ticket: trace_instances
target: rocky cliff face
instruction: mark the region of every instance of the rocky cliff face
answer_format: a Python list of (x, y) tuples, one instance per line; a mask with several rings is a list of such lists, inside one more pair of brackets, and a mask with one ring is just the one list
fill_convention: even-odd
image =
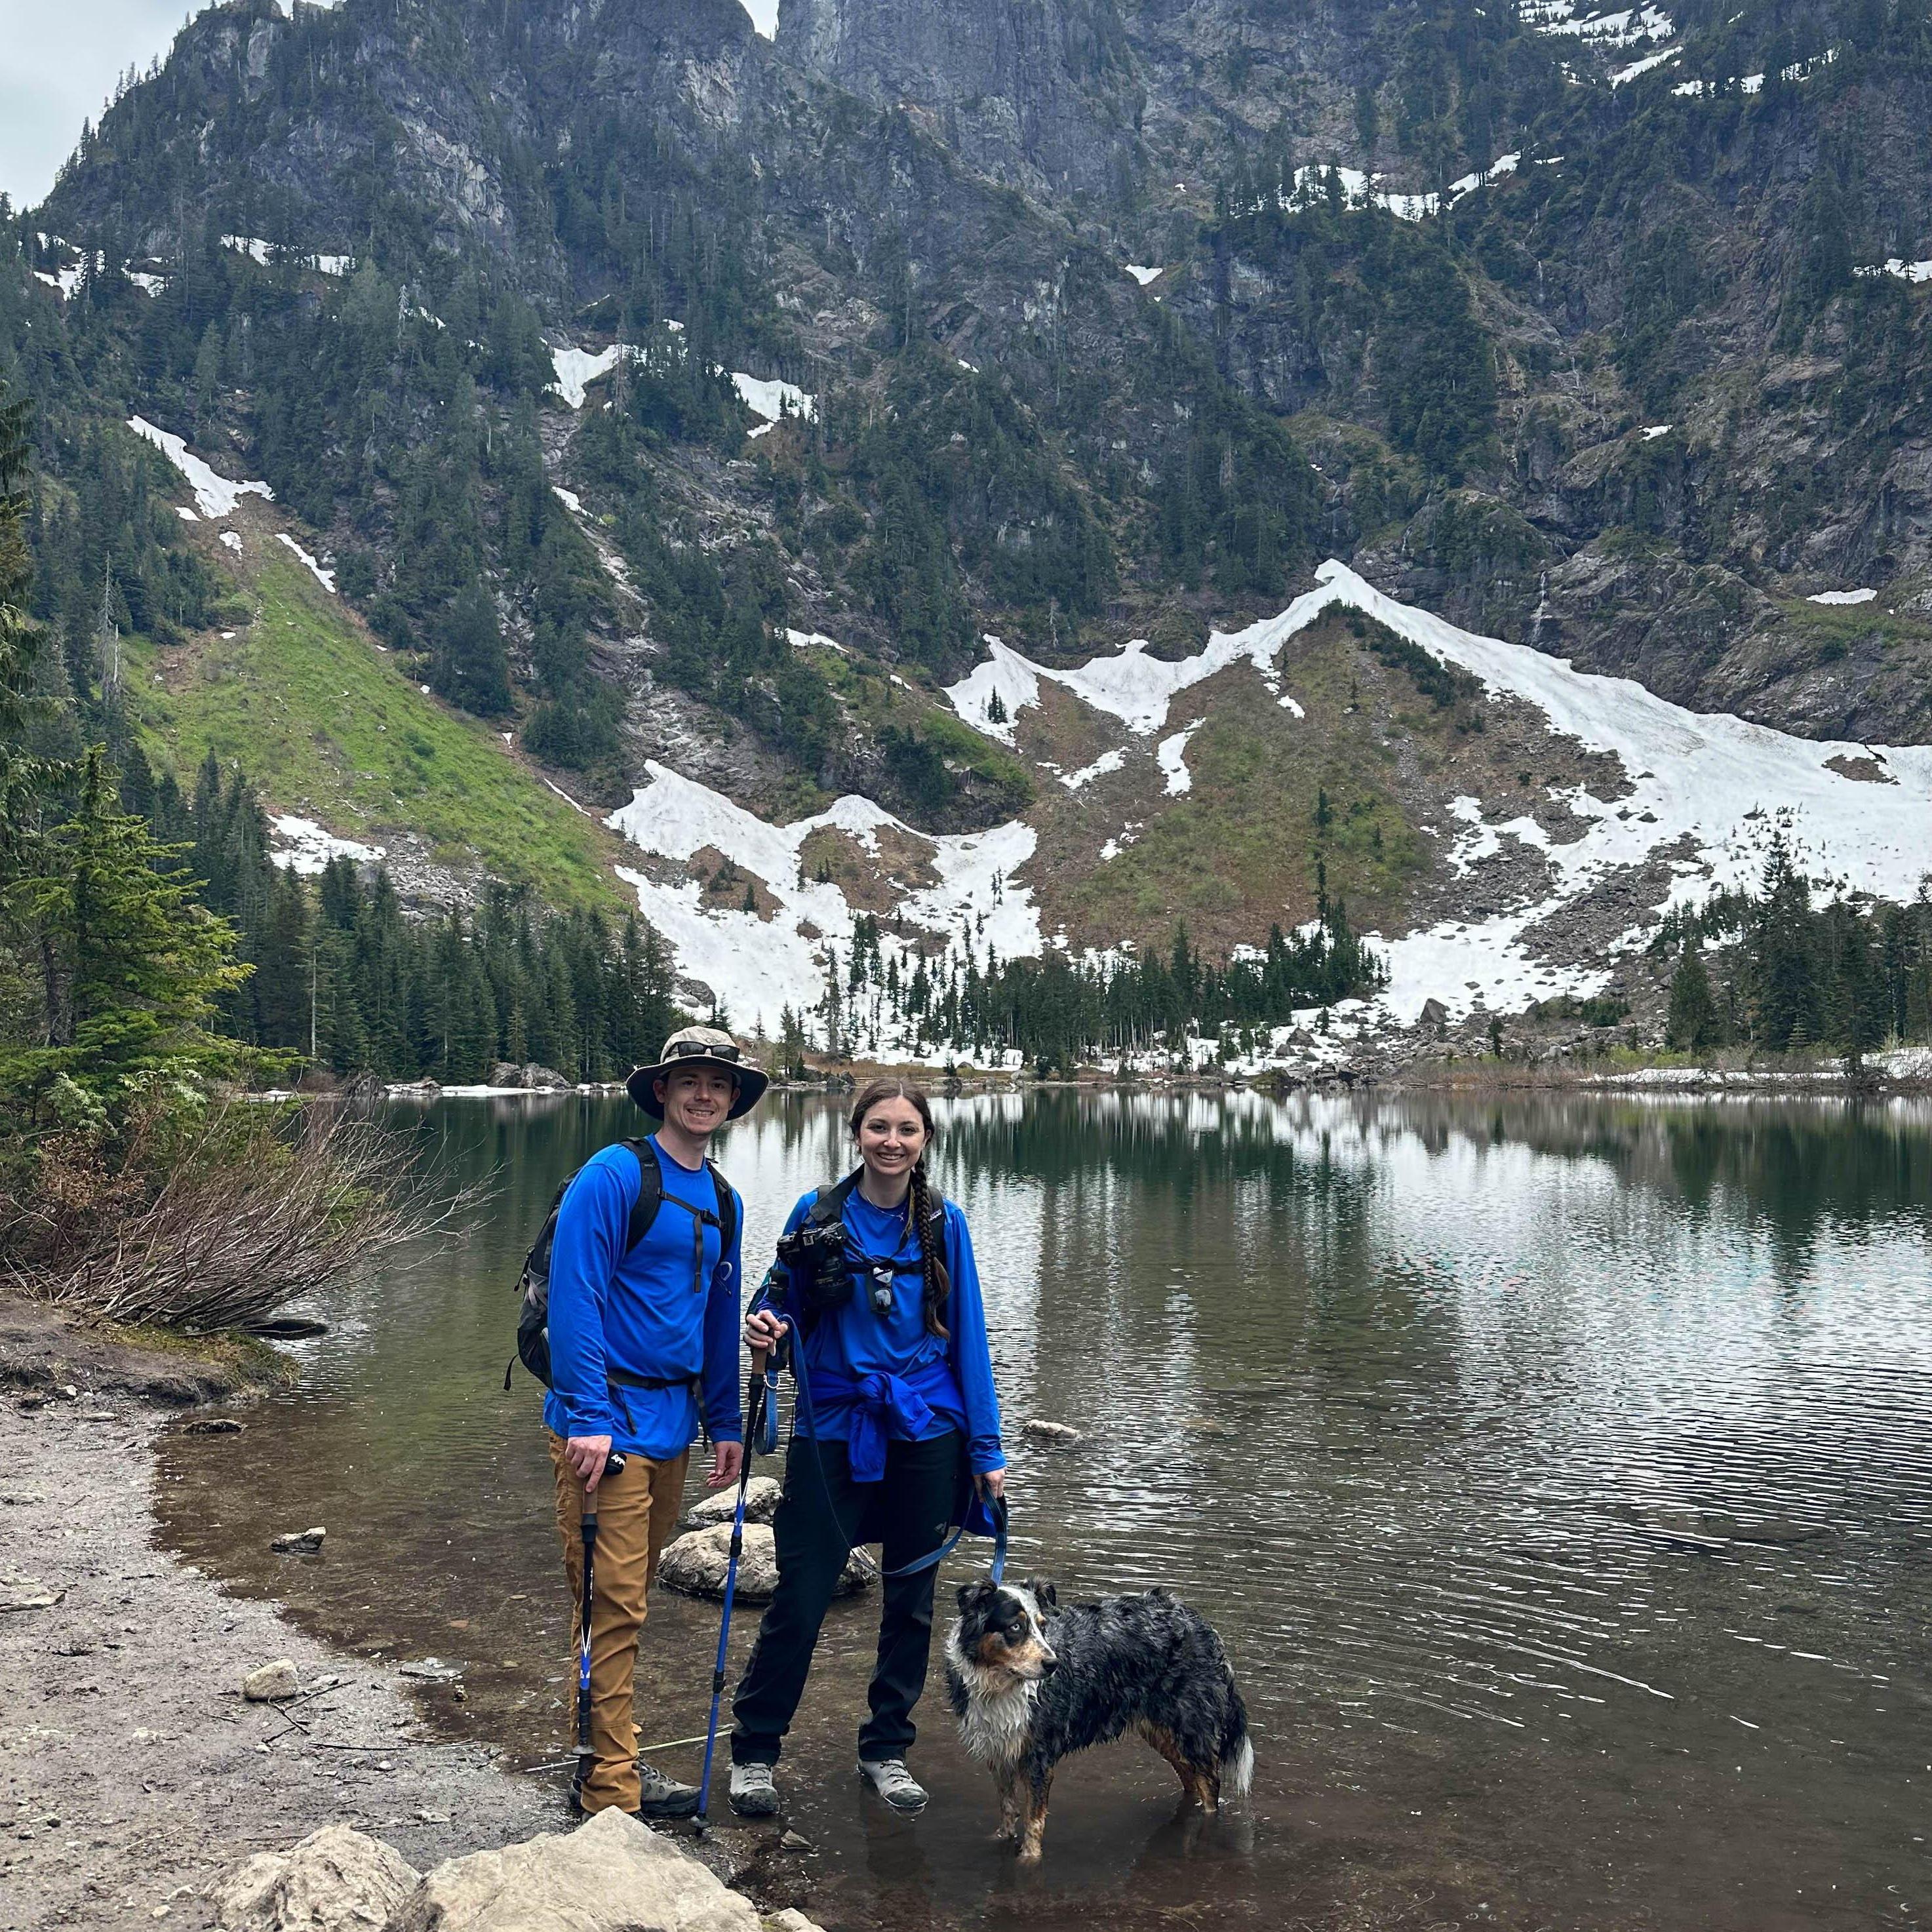
[[(447, 0), (351, 0), (330, 11), (228, 0), (190, 23), (164, 72), (122, 100), (34, 224), (165, 267), (223, 232), (348, 256), (427, 310), (460, 279), (517, 296), (550, 352), (600, 357), (642, 440), (620, 460), (476, 334), (466, 370), (478, 422), (538, 407), (549, 472), (604, 521), (758, 573), (769, 624), (838, 636), (879, 678), (957, 675), (982, 629), (1016, 635), (1048, 662), (1139, 630), (1160, 648), (1279, 604), (1321, 554), (1349, 557), (1391, 591), (1480, 628), (1639, 679), (1670, 699), (1814, 734), (1911, 742), (1932, 734), (1932, 425), (1925, 423), (1932, 203), (1922, 149), (1932, 105), (1932, 40), (1918, 9), (1762, 0), (1592, 13), (1566, 0), (1482, 10), (1425, 0), (1262, 6), (1226, 0), (784, 0), (774, 44), (729, 0), (550, 1), (488, 10)], [(624, 347), (674, 320), (723, 369), (792, 382), (817, 399), (812, 430), (705, 446), (684, 415), (634, 402)], [(352, 484), (374, 377), (302, 399), (340, 460), (331, 482), (337, 539), (389, 556), (404, 460), (435, 416), (378, 410), (392, 479)], [(875, 706), (833, 679), (813, 698), (839, 728), (776, 750), (821, 786), (862, 782), (910, 811)], [(634, 598), (588, 616), (593, 655), (632, 694), (678, 620), (668, 590), (640, 578), (642, 538), (628, 550)], [(142, 400), (179, 422), (205, 329), (228, 311), (181, 323), (185, 350)], [(483, 478), (472, 569), (514, 605), (493, 482)], [(238, 382), (228, 407), (245, 447), (261, 403)], [(299, 299), (327, 315), (340, 291), (310, 284)]]

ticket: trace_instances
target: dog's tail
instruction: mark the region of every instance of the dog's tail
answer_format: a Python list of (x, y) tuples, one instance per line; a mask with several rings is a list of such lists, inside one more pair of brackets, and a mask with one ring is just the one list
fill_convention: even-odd
[(1230, 1672), (1228, 1682), (1228, 1697), (1221, 1737), (1220, 1765), (1221, 1788), (1224, 1796), (1237, 1798), (1246, 1797), (1251, 1786), (1255, 1759), (1245, 1704)]

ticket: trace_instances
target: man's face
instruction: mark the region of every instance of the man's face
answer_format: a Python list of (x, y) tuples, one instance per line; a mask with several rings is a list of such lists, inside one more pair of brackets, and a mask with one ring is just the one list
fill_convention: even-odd
[(664, 1107), (665, 1120), (696, 1138), (704, 1138), (724, 1122), (736, 1093), (736, 1082), (733, 1077), (716, 1068), (706, 1066), (678, 1070), (656, 1082), (656, 1090)]

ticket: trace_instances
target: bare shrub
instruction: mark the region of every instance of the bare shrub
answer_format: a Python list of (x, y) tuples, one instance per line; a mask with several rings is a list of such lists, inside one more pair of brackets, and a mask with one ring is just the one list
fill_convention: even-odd
[(85, 1132), (56, 1137), (41, 1147), (32, 1190), (0, 1216), (0, 1276), (18, 1290), (86, 1319), (155, 1324), (198, 1334), (258, 1323), (302, 1294), (370, 1271), (450, 1217), (465, 1198), (432, 1196), (418, 1156), (403, 1138), (346, 1108), (321, 1102), (278, 1109), (235, 1101), (194, 1109), (156, 1107), (130, 1120), (115, 1160)]

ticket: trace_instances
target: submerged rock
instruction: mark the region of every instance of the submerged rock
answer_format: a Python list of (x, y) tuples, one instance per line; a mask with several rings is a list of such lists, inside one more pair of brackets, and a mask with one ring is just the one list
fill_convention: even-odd
[[(782, 1496), (782, 1484), (769, 1476), (753, 1476), (747, 1486), (746, 1523), (770, 1524)], [(700, 1502), (688, 1511), (686, 1521), (697, 1526), (708, 1526), (722, 1522), (728, 1525), (735, 1514), (737, 1492), (735, 1486)]]
[(748, 1900), (728, 1889), (705, 1865), (634, 1818), (607, 1808), (568, 1834), (550, 1834), (446, 1862), (429, 1873), (388, 1918), (386, 1932), (760, 1932), (760, 1915)]
[(296, 1665), (290, 1659), (282, 1658), (261, 1665), (248, 1672), (242, 1678), (242, 1688), (244, 1697), (250, 1701), (263, 1702), (280, 1701), (296, 1696), (300, 1687)]
[(1032, 1419), (1024, 1423), (1021, 1431), (1023, 1439), (1030, 1446), (1048, 1449), (1070, 1449), (1078, 1446), (1084, 1438), (1081, 1431), (1069, 1425), (1047, 1420)]
[(387, 1844), (343, 1825), (335, 1823), (311, 1834), (289, 1851), (256, 1854), (217, 1881), (208, 1895), (221, 1932), (368, 1932), (386, 1924), (392, 1912), (418, 1884), (420, 1874)]
[[(728, 1522), (690, 1532), (676, 1539), (663, 1552), (657, 1576), (661, 1583), (682, 1594), (722, 1600), (728, 1563), (730, 1528)], [(774, 1533), (767, 1525), (746, 1525), (735, 1592), (738, 1600), (754, 1604), (767, 1602), (776, 1591), (778, 1576)], [(850, 1552), (836, 1590), (838, 1596), (854, 1594), (877, 1581), (878, 1566), (861, 1550)]]

